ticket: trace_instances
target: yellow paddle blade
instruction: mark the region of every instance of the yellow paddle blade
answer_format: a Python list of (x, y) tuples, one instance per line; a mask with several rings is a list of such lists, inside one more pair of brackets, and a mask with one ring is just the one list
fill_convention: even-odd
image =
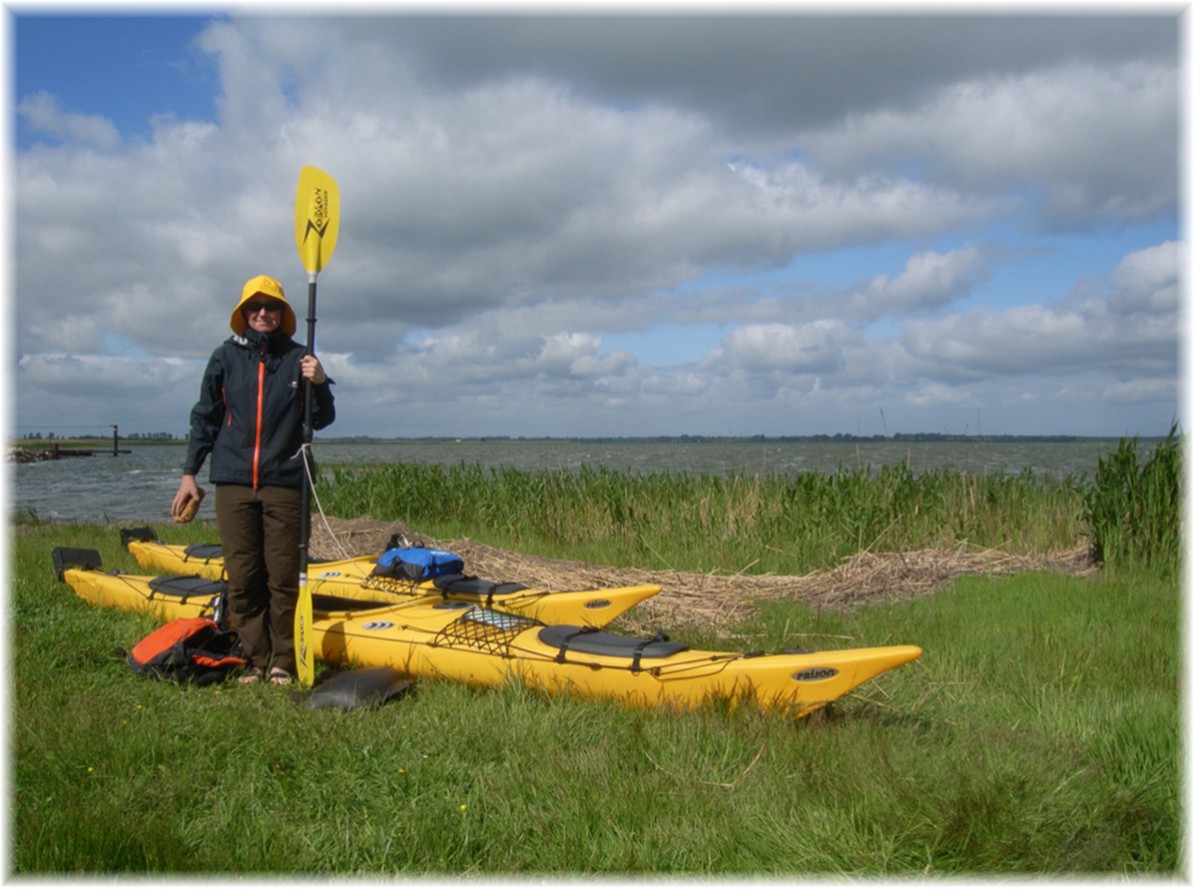
[(336, 183), (332, 177), (317, 168), (307, 165), (302, 168), (299, 179), (295, 211), (295, 238), (298, 251), (307, 271), (311, 274), (318, 273), (330, 259), (336, 246), (339, 218), (339, 195)]
[(313, 606), (311, 593), (306, 576), (301, 581), (295, 617), (295, 658), (298, 683), (306, 688), (313, 686), (315, 675), (313, 643)]

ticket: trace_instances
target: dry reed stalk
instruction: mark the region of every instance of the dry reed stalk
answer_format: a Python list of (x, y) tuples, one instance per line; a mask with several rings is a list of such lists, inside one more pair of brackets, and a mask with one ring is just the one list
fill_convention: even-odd
[(412, 532), (401, 523), (385, 523), (366, 518), (353, 520), (329, 519), (335, 539), (315, 522), (310, 549), (324, 558), (379, 553), (394, 532), (462, 555), (470, 573), (496, 581), (519, 581), (531, 587), (555, 590), (575, 590), (652, 583), (662, 586), (661, 594), (643, 602), (633, 614), (621, 617), (621, 628), (629, 633), (645, 633), (686, 625), (724, 633), (753, 613), (758, 602), (781, 599), (797, 600), (821, 610), (841, 610), (929, 595), (949, 582), (967, 575), (999, 576), (1038, 570), (1079, 576), (1094, 571), (1087, 541), (1081, 541), (1072, 549), (1045, 554), (1017, 554), (963, 544), (954, 550), (930, 549), (900, 553), (859, 552), (831, 570), (815, 571), (802, 576), (703, 574), (613, 567), (576, 561), (550, 559), (501, 550), (468, 538), (444, 543)]

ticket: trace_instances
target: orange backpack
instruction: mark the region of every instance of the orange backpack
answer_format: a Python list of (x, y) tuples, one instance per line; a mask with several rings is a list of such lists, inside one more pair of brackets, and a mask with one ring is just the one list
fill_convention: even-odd
[(247, 660), (241, 656), (240, 641), (236, 632), (231, 630), (223, 631), (215, 621), (209, 618), (177, 618), (149, 634), (133, 647), (126, 660), (139, 676), (163, 679), (182, 684), (206, 685), (223, 681), (230, 671), (247, 666)]

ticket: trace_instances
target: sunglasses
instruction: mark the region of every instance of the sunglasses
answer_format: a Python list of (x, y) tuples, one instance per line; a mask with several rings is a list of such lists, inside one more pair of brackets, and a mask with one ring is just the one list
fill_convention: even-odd
[(270, 313), (282, 312), (283, 308), (283, 303), (275, 300), (270, 302), (251, 302), (244, 305), (245, 311), (252, 314), (257, 313), (264, 310)]

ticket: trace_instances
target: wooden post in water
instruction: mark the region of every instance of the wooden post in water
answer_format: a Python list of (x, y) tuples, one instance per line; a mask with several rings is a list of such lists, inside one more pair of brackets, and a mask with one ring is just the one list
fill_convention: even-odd
[(118, 447), (119, 438), (118, 431), (118, 425), (112, 425), (113, 437), (113, 450), (112, 452), (113, 456), (117, 456), (119, 452)]

